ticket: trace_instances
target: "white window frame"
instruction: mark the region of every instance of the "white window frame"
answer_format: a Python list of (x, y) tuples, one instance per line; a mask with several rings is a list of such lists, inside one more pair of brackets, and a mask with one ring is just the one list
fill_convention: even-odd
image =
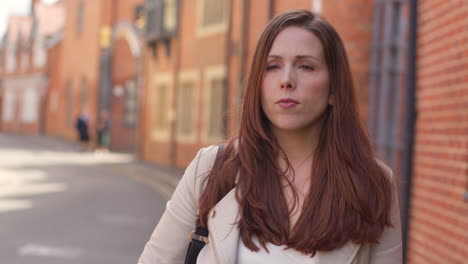
[[(193, 84), (193, 96), (192, 100), (193, 110), (191, 111), (192, 115), (192, 133), (188, 135), (180, 134), (178, 127), (176, 130), (176, 138), (178, 142), (187, 143), (194, 143), (196, 140), (196, 130), (198, 122), (199, 104), (198, 105), (199, 99), (199, 86), (200, 74), (198, 70), (186, 70), (180, 72), (178, 78), (178, 84), (180, 88), (184, 83), (189, 83)], [(177, 92), (177, 105), (179, 102), (179, 98), (180, 94)], [(180, 118), (177, 116), (178, 112), (177, 110), (176, 114), (176, 118)], [(178, 110), (178, 105), (176, 109)]]
[[(204, 120), (202, 128), (202, 140), (206, 143), (211, 143), (215, 144), (225, 139), (224, 137), (209, 137), (209, 121), (210, 123), (209, 117), (211, 110), (210, 100), (212, 87), (212, 81), (216, 79), (220, 79), (227, 80), (227, 69), (226, 65), (222, 64), (222, 65), (211, 66), (206, 68), (204, 72), (204, 76), (203, 81), (205, 89), (204, 94), (204, 115), (203, 113)], [(225, 87), (225, 92), (228, 93), (227, 87)], [(227, 109), (227, 105), (225, 105), (223, 109)]]
[(24, 90), (22, 95), (21, 108), (21, 121), (24, 123), (35, 123), (37, 120), (38, 116), (39, 100), (38, 96), (39, 96), (38, 92), (34, 89), (29, 88)]
[[(170, 125), (174, 117), (174, 109), (172, 109), (172, 103), (171, 105), (172, 99), (173, 77), (172, 73), (157, 73), (156, 77), (153, 80), (153, 89), (151, 89), (151, 104), (154, 108), (149, 111), (151, 112), (150, 117), (151, 131), (152, 139), (157, 141), (168, 140), (170, 137)], [(159, 130), (155, 128), (155, 122), (154, 124), (155, 119), (154, 115), (155, 115), (158, 108), (156, 104), (157, 100), (157, 93), (160, 86), (166, 86), (167, 88), (166, 100), (169, 102), (168, 105), (167, 115), (168, 115), (167, 121), (167, 125), (165, 129), (161, 129)]]
[(11, 73), (15, 71), (17, 67), (16, 54), (17, 47), (14, 45), (10, 45), (8, 49), (7, 48), (6, 63), (6, 71), (7, 73)]
[(2, 120), (5, 122), (11, 122), (14, 120), (15, 110), (16, 94), (13, 90), (9, 89), (4, 89), (4, 94), (2, 110)]
[(215, 34), (227, 32), (228, 24), (228, 22), (230, 18), (230, 11), (229, 13), (231, 0), (222, 0), (227, 2), (226, 3), (224, 10), (224, 18), (222, 23), (207, 26), (203, 25), (203, 19), (205, 14), (204, 9), (205, 1), (207, 0), (200, 0), (198, 1), (197, 2), (197, 30), (196, 32), (198, 37), (204, 37)]

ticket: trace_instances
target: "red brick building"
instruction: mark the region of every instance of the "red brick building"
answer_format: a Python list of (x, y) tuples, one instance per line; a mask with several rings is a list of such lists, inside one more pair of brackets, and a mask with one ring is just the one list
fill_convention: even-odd
[[(66, 17), (64, 25), (62, 40), (58, 46), (52, 47), (50, 57), (57, 56), (58, 69), (51, 65), (50, 69), (56, 74), (54, 88), (51, 89), (49, 104), (48, 108), (57, 113), (48, 116), (47, 118), (50, 124), (55, 124), (48, 133), (73, 140), (76, 140), (75, 121), (78, 115), (82, 112), (87, 112), (90, 117), (91, 131), (93, 131), (97, 108), (97, 93), (99, 77), (99, 66), (100, 48), (99, 44), (100, 36), (100, 30), (102, 26), (102, 13), (108, 12), (108, 7), (104, 5), (104, 1), (80, 0), (70, 0), (64, 2)], [(53, 97), (58, 97), (58, 102), (56, 106)], [(56, 53), (61, 53), (58, 57)]]
[[(129, 0), (115, 2), (111, 10), (110, 23), (112, 26), (112, 33), (109, 40), (108, 46), (104, 48), (109, 54), (110, 62), (107, 66), (109, 70), (110, 75), (101, 74), (101, 78), (110, 80), (111, 93), (107, 94), (109, 105), (102, 104), (101, 111), (109, 113), (110, 118), (109, 145), (110, 149), (118, 151), (136, 152), (137, 145), (138, 117), (138, 96), (141, 95), (142, 85), (142, 67), (141, 69), (142, 43), (143, 45), (141, 30), (144, 25), (142, 20), (143, 0)], [(101, 61), (105, 61), (105, 56), (103, 56)]]
[(44, 134), (60, 137), (62, 129), (62, 124), (57, 120), (64, 120), (66, 113), (62, 111), (60, 111), (59, 106), (61, 104), (60, 99), (62, 95), (62, 90), (60, 84), (60, 71), (62, 67), (61, 60), (62, 44), (63, 32), (60, 32), (51, 37), (47, 44), (47, 68), (46, 72), (48, 77), (47, 92), (45, 96), (44, 119)]
[(61, 30), (64, 15), (61, 4), (47, 5), (41, 3), (36, 0), (31, 3), (31, 14), (28, 16), (11, 16), (8, 23), (8, 29), (4, 43), (3, 54), (4, 54), (2, 79), (3, 83), (2, 96), (3, 100), (2, 105), (2, 115), (1, 122), (3, 131), (15, 133), (34, 134), (38, 133), (43, 130), (44, 126), (43, 114), (44, 104), (44, 100), (47, 88), (46, 63), (46, 58), (47, 51), (45, 45), (47, 38), (52, 35)]
[(54, 80), (49, 97), (49, 109), (55, 109), (48, 112), (47, 117), (49, 128), (49, 134), (67, 138), (72, 140), (76, 139), (75, 121), (80, 113), (86, 112), (90, 118), (90, 132), (92, 140), (96, 140), (95, 130), (99, 115), (104, 112), (109, 113), (111, 122), (110, 137), (110, 148), (114, 150), (133, 151), (134, 147), (137, 116), (136, 111), (137, 66), (135, 54), (141, 51), (138, 29), (136, 25), (137, 7), (143, 3), (139, 0), (125, 1), (99, 0), (70, 0), (65, 2), (66, 18), (64, 30), (60, 41), (52, 45), (49, 56), (58, 62), (50, 67)]
[[(330, 19), (341, 33), (350, 53), (351, 61), (359, 89), (359, 98), (365, 111), (367, 103), (368, 78), (373, 17), (372, 6), (366, 1), (346, 1), (338, 5), (337, 1), (320, 1), (300, 0), (292, 1), (268, 0), (250, 1), (235, 0), (160, 1), (150, 1), (147, 29), (151, 33), (159, 28), (163, 32), (149, 37), (144, 53), (145, 73), (145, 96), (142, 117), (143, 123), (140, 146), (140, 154), (145, 159), (167, 165), (181, 167), (186, 166), (201, 146), (217, 143), (235, 134), (238, 125), (239, 113), (244, 78), (247, 74), (257, 41), (262, 31), (272, 17), (288, 9), (299, 8), (315, 9)], [(155, 12), (164, 12), (164, 19), (156, 20), (154, 16)], [(351, 28), (347, 25), (351, 21), (358, 26)], [(359, 14), (348, 10), (360, 10)]]

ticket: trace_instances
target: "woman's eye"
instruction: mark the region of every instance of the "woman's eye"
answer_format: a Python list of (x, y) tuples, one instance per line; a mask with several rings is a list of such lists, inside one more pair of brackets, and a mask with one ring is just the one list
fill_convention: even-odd
[(279, 65), (268, 65), (266, 68), (267, 71), (272, 70), (279, 69)]
[(307, 70), (313, 70), (315, 69), (311, 66), (307, 65), (302, 65), (299, 67)]

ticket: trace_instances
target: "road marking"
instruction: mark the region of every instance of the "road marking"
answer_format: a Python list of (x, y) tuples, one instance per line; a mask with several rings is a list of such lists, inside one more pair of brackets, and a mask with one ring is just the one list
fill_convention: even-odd
[(28, 200), (7, 199), (6, 199), (1, 199), (0, 202), (0, 213), (5, 212), (17, 210), (21, 210), (28, 209), (32, 208), (32, 202)]
[(20, 256), (28, 256), (51, 257), (68, 259), (72, 259), (77, 258), (83, 255), (83, 250), (78, 248), (66, 248), (49, 246), (37, 244), (30, 243), (18, 248), (17, 253)]

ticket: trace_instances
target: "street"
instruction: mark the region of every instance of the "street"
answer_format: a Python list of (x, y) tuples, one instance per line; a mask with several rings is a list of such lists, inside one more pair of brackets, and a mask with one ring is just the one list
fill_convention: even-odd
[(124, 154), (81, 152), (71, 145), (54, 141), (43, 142), (40, 138), (4, 134), (0, 134), (0, 264), (53, 264), (57, 263), (92, 264), (104, 263), (121, 264), (136, 263), (145, 243), (149, 237), (163, 211), (167, 198), (148, 185), (134, 179), (127, 171), (119, 169), (132, 162), (132, 156)]

